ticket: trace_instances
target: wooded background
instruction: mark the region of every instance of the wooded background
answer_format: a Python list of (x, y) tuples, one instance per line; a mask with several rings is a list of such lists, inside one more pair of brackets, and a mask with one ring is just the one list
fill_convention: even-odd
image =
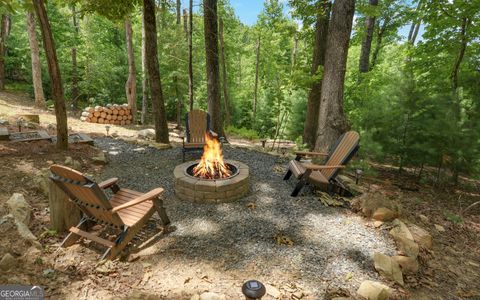
[[(290, 15), (285, 14), (283, 0), (266, 0), (256, 23), (251, 26), (242, 24), (228, 0), (189, 1), (190, 7), (182, 7), (179, 1), (170, 0), (120, 1), (32, 1), (0, 0), (1, 25), (0, 40), (0, 88), (27, 89), (36, 100), (37, 107), (55, 103), (57, 118), (65, 114), (61, 104), (65, 98), (67, 110), (112, 103), (130, 103), (136, 122), (151, 123), (155, 120), (158, 141), (168, 142), (166, 120), (183, 124), (185, 111), (194, 108), (206, 109), (212, 114), (215, 130), (248, 138), (279, 138), (295, 140), (300, 147), (324, 149), (341, 133), (350, 128), (361, 132), (361, 158), (417, 168), (419, 177), (426, 166), (436, 168), (437, 177), (443, 176), (443, 170), (451, 170), (449, 178), (456, 182), (460, 173), (476, 176), (480, 174), (480, 0), (459, 1), (329, 0), (288, 0)], [(54, 47), (57, 65), (47, 63), (48, 47)], [(48, 46), (48, 32), (43, 32), (47, 23), (55, 44)], [(49, 18), (42, 22), (42, 6)]]

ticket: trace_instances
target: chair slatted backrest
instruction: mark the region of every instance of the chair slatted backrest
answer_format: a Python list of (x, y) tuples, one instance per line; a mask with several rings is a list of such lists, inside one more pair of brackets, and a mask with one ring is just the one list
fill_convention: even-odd
[[(328, 157), (327, 157), (325, 165), (327, 166), (338, 165), (346, 165), (351, 159), (359, 149), (359, 140), (360, 138), (358, 133), (354, 131), (350, 131), (345, 133), (341, 136), (339, 138), (333, 146)], [(319, 171), (329, 180), (333, 178), (337, 175), (340, 169), (326, 169)]]
[(200, 110), (192, 110), (186, 114), (186, 125), (187, 143), (205, 143), (205, 134), (210, 128), (210, 117), (207, 112)]
[(112, 206), (101, 188), (94, 182), (76, 170), (64, 166), (56, 165), (52, 165), (50, 168), (51, 174), (50, 179), (54, 181), (69, 197), (72, 201), (76, 203), (87, 216), (101, 223), (104, 223), (115, 226), (123, 226), (124, 224), (118, 214), (111, 212)]

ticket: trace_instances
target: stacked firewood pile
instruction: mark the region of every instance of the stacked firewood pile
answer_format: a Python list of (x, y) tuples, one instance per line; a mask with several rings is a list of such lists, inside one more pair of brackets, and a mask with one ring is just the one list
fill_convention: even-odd
[(131, 124), (133, 117), (131, 113), (131, 109), (130, 105), (126, 104), (119, 105), (117, 104), (109, 104), (104, 107), (100, 106), (90, 107), (85, 108), (81, 115), (80, 119), (85, 122), (104, 124), (127, 125)]

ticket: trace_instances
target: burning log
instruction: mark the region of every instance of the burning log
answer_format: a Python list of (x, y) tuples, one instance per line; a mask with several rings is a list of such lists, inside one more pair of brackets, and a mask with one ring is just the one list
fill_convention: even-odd
[(206, 179), (213, 179), (226, 178), (231, 176), (231, 172), (228, 166), (224, 161), (220, 142), (215, 138), (210, 136), (209, 134), (205, 134), (205, 142), (204, 151), (201, 159), (197, 166), (193, 170), (194, 176)]

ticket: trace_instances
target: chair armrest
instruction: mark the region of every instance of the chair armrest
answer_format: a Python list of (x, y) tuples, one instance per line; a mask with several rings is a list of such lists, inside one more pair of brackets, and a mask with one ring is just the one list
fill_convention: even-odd
[(294, 153), (298, 156), (328, 156), (328, 153), (313, 152), (305, 151), (297, 151)]
[(305, 164), (301, 164), (307, 169), (312, 170), (316, 170), (333, 169), (342, 169), (346, 167), (342, 165), (327, 165), (329, 166), (323, 165), (317, 165), (309, 163), (303, 163)]
[(218, 138), (218, 134), (211, 130), (208, 130), (208, 132), (212, 137), (217, 138)]
[(123, 209), (139, 204), (148, 200), (155, 198), (163, 192), (165, 190), (162, 188), (157, 188), (153, 190), (140, 196), (128, 202), (121, 205), (117, 206), (112, 209), (112, 212), (116, 212)]
[(102, 189), (106, 189), (111, 187), (117, 183), (118, 179), (118, 178), (113, 177), (115, 178), (111, 178), (100, 183), (97, 185)]

